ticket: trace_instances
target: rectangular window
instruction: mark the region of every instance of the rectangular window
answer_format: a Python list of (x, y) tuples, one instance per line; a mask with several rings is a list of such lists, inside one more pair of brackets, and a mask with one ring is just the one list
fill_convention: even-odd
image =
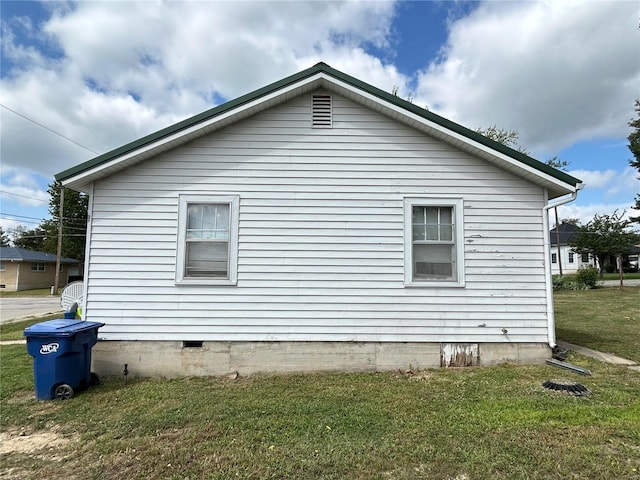
[(176, 273), (176, 281), (180, 283), (193, 284), (235, 284), (237, 271), (237, 233), (239, 198), (235, 196), (214, 196), (182, 195), (180, 199), (179, 212), (178, 253)]
[(589, 263), (589, 255), (588, 253), (584, 253), (582, 254), (581, 255), (581, 262), (584, 263)]
[(557, 262), (557, 255), (556, 253), (552, 253), (551, 256), (551, 260), (553, 264), (556, 264)]
[(464, 285), (463, 237), (463, 204), (462, 199), (447, 199), (419, 198), (405, 198), (405, 284), (413, 286), (424, 286), (439, 285), (460, 286)]
[(569, 257), (568, 259), (569, 263), (574, 263), (574, 254), (573, 252), (569, 252)]
[(6, 263), (4, 262), (0, 262), (0, 271), (6, 271)]
[(35, 263), (31, 263), (31, 270), (33, 271), (40, 272), (44, 272), (45, 270), (45, 263), (41, 262), (33, 262)]

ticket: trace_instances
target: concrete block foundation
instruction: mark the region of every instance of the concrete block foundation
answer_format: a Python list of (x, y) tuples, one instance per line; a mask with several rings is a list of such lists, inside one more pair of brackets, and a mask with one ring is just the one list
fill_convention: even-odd
[[(92, 350), (92, 370), (101, 376), (122, 375), (126, 363), (130, 377), (222, 376), (235, 372), (245, 376), (261, 373), (368, 372), (414, 369), (414, 371), (442, 367), (442, 347), (441, 343), (330, 342), (206, 342), (146, 341), (99, 341)], [(547, 344), (499, 344), (477, 343), (478, 360), (474, 365), (521, 364), (539, 364), (550, 358), (551, 350)], [(447, 343), (447, 349), (455, 344)]]

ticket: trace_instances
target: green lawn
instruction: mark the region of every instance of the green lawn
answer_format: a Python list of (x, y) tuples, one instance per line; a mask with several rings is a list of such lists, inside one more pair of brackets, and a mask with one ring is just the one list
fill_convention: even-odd
[[(547, 365), (456, 369), (366, 374), (256, 376), (234, 380), (223, 378), (138, 379), (111, 378), (65, 402), (35, 402), (31, 361), (23, 345), (1, 346), (0, 439), (3, 478), (28, 479), (54, 475), (80, 479), (145, 478), (196, 479), (445, 479), (449, 480), (504, 479), (640, 479), (640, 373), (571, 354), (568, 361), (593, 370), (593, 376), (585, 377)], [(597, 346), (599, 336), (613, 337), (622, 318), (626, 333), (617, 334), (615, 345), (625, 352), (637, 345), (637, 325), (625, 319), (640, 291), (629, 288), (622, 292), (610, 288), (583, 292), (562, 292), (556, 295), (559, 338), (580, 343), (574, 332), (591, 328)], [(548, 379), (579, 381), (591, 390), (591, 396), (577, 397), (544, 389), (541, 384)], [(20, 333), (24, 325), (3, 328), (2, 336)]]
[(0, 290), (0, 297), (22, 297), (45, 296), (50, 296), (51, 291), (48, 287), (43, 289), (28, 290), (14, 291), (10, 291)]
[(554, 293), (554, 300), (556, 316), (556, 331), (557, 339), (602, 351), (616, 354), (640, 363), (640, 287), (626, 287), (621, 291), (614, 287), (610, 287), (581, 291), (559, 291)]
[(27, 318), (29, 319), (4, 324), (0, 324), (0, 341), (19, 340), (24, 338), (23, 333), (24, 329), (36, 323), (61, 318), (61, 313), (56, 313), (44, 316)]

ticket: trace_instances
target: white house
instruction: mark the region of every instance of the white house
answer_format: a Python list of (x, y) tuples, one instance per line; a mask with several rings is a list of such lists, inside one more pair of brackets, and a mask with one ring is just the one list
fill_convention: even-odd
[(419, 107), (321, 63), (313, 67), (55, 175), (64, 185), (90, 194), (84, 309), (86, 319), (105, 323), (93, 352), (95, 370), (102, 374), (118, 374), (126, 363), (132, 375), (198, 375), (270, 371), (377, 370), (507, 362), (538, 362), (548, 357), (555, 338), (549, 255), (548, 209), (575, 199), (581, 181)]
[(578, 232), (578, 227), (571, 223), (562, 222), (550, 230), (551, 267), (553, 275), (559, 274), (561, 266), (563, 275), (570, 274), (574, 274), (582, 267), (595, 266), (595, 259), (588, 254), (579, 254), (573, 251), (569, 243)]

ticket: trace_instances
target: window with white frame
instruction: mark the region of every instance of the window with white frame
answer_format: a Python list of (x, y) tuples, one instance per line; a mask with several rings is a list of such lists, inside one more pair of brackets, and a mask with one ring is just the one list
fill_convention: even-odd
[(0, 262), (0, 271), (6, 271), (6, 263), (4, 262)]
[(35, 262), (31, 263), (31, 271), (40, 272), (44, 272), (45, 270), (45, 263), (43, 262)]
[(589, 263), (589, 254), (587, 253), (582, 253), (581, 256), (581, 263)]
[(176, 277), (178, 283), (199, 284), (235, 284), (237, 275), (237, 234), (239, 199), (235, 196), (180, 195)]
[(464, 286), (463, 229), (463, 199), (425, 198), (414, 197), (405, 199), (404, 211), (405, 219), (405, 284), (413, 286), (447, 285), (454, 286)]
[(551, 260), (553, 264), (556, 264), (557, 262), (557, 255), (556, 253), (552, 253), (551, 256)]
[(574, 254), (573, 252), (569, 252), (569, 254), (568, 259), (569, 263), (574, 263)]

